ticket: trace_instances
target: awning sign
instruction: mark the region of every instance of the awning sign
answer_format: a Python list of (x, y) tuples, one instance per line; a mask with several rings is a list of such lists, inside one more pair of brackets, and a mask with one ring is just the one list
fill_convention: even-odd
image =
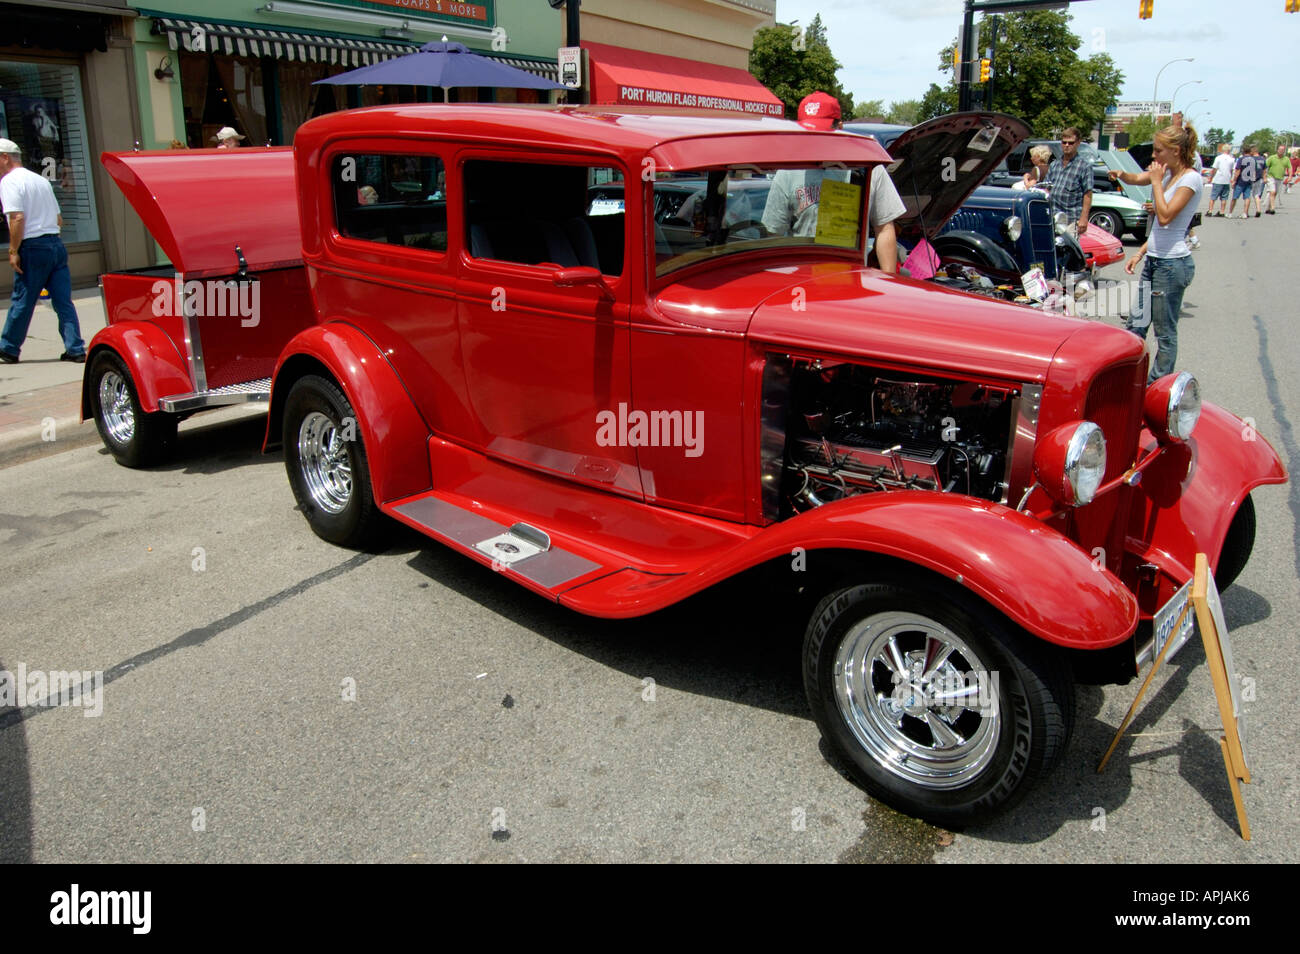
[(657, 105), (714, 109), (783, 117), (785, 107), (780, 103), (768, 103), (724, 97), (641, 87), (619, 86), (619, 104), (640, 105)]

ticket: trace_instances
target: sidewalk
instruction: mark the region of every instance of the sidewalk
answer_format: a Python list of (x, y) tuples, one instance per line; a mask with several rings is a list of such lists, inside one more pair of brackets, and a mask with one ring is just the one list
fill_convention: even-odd
[[(80, 422), (81, 381), (87, 365), (59, 361), (64, 349), (57, 330), (57, 318), (48, 298), (37, 305), (19, 364), (0, 364), (0, 467), (45, 454), (59, 452), (98, 441), (98, 435), (93, 421)], [(79, 319), (82, 337), (87, 343), (106, 323), (102, 302), (97, 286), (72, 292)], [(9, 305), (8, 296), (0, 299), (0, 322)]]

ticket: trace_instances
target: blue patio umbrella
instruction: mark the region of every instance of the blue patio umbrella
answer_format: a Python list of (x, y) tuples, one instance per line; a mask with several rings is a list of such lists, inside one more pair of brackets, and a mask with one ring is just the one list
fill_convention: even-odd
[(360, 68), (316, 81), (314, 85), (405, 85), (442, 87), (446, 101), (448, 89), (456, 87), (491, 87), (566, 90), (564, 86), (527, 71), (509, 66), (470, 51), (464, 44), (444, 41), (426, 43), (417, 52)]

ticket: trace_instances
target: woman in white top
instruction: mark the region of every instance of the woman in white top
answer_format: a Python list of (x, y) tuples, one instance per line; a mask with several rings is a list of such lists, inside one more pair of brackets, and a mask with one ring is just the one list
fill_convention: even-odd
[(1125, 271), (1131, 275), (1140, 261), (1146, 257), (1135, 307), (1126, 322), (1127, 328), (1145, 339), (1148, 328), (1153, 326), (1158, 350), (1149, 375), (1150, 382), (1173, 372), (1177, 353), (1177, 328), (1184, 292), (1193, 279), (1195, 270), (1191, 250), (1186, 239), (1189, 223), (1200, 202), (1204, 179), (1195, 168), (1197, 136), (1190, 124), (1180, 127), (1170, 125), (1155, 135), (1150, 171), (1151, 183), (1159, 182), (1161, 186), (1153, 187), (1154, 220), (1143, 247), (1125, 263)]

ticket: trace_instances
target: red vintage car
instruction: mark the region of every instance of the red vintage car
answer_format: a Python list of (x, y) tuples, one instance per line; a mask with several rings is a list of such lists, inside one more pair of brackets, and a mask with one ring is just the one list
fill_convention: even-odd
[[(891, 160), (875, 141), (848, 134), (808, 132), (783, 121), (641, 115), (586, 108), (435, 105), (349, 110), (306, 123), (292, 150), (105, 156), (107, 166), (175, 263), (177, 273), (105, 275), (110, 325), (92, 341), (83, 405), (120, 461), (139, 465), (162, 452), (179, 416), (205, 406), (270, 395), (267, 445), (282, 443), (292, 492), (313, 531), (340, 546), (373, 547), (395, 519), (575, 611), (609, 618), (649, 614), (742, 573), (773, 606), (807, 605), (802, 659), (808, 700), (822, 734), (870, 793), (905, 811), (946, 824), (967, 823), (1013, 803), (1060, 758), (1073, 727), (1076, 680), (1130, 680), (1151, 642), (1151, 617), (1190, 579), (1196, 552), (1205, 552), (1224, 587), (1242, 570), (1254, 542), (1253, 488), (1287, 480), (1280, 458), (1264, 440), (1242, 441), (1243, 421), (1201, 399), (1188, 372), (1149, 382), (1143, 343), (1132, 334), (883, 273), (864, 263), (864, 219), (873, 167)], [(952, 155), (955, 170), (977, 170), (999, 129), (980, 128)], [(690, 219), (682, 216), (681, 181), (692, 182)], [(594, 186), (622, 182), (617, 201)]]

